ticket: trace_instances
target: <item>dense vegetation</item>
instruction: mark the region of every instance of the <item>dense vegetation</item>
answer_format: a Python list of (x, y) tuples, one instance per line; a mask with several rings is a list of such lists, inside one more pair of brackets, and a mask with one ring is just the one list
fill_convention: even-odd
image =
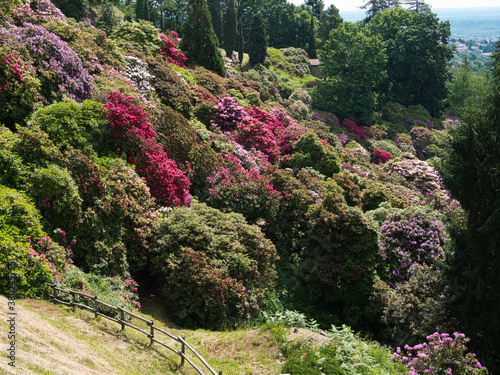
[[(210, 19), (219, 12), (216, 4), (190, 0), (185, 19), (152, 1), (110, 4), (60, 1), (39, 0), (31, 2), (12, 1), (3, 9), (0, 32), (0, 186), (1, 258), (0, 293), (9, 294), (9, 275), (15, 273), (17, 294), (30, 297), (46, 295), (48, 281), (87, 291), (99, 291), (111, 300), (139, 306), (137, 290), (159, 296), (172, 319), (187, 327), (228, 328), (264, 321), (279, 333), (279, 317), (295, 310), (317, 320), (338, 342), (316, 351), (311, 348), (284, 348), (285, 370), (296, 375), (314, 365), (325, 374), (351, 374), (354, 367), (346, 357), (362, 356), (368, 373), (414, 373), (486, 373), (486, 369), (465, 349), (466, 333), (479, 358), (494, 370), (499, 368), (495, 344), (499, 331), (498, 318), (498, 133), (500, 86), (500, 43), (495, 46), (490, 74), (475, 74), (467, 61), (450, 71), (449, 23), (440, 21), (423, 3), (415, 2), (410, 10), (371, 2), (365, 23), (343, 23), (332, 5), (326, 11), (319, 0), (300, 7), (283, 2), (261, 5), (229, 2), (227, 6), (237, 8), (230, 24), (215, 28)], [(306, 48), (315, 29), (323, 79), (312, 77)], [(224, 40), (224, 28), (238, 29), (238, 40), (248, 40), (249, 58), (237, 59), (235, 40)], [(394, 348), (392, 361), (386, 349), (361, 342), (345, 324)]]

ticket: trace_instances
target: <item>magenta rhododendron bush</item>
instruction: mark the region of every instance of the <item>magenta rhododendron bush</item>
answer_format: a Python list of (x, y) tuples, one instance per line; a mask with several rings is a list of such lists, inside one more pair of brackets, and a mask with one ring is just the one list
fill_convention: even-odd
[(190, 182), (185, 173), (181, 171), (173, 160), (169, 159), (166, 153), (154, 138), (156, 134), (151, 125), (147, 120), (147, 115), (140, 106), (134, 105), (131, 97), (126, 97), (116, 91), (108, 93), (107, 98), (109, 102), (104, 106), (107, 110), (107, 117), (114, 129), (113, 134), (116, 143), (117, 151), (125, 152), (128, 162), (136, 166), (136, 172), (145, 179), (153, 197), (161, 204), (165, 206), (173, 206), (190, 205), (191, 199), (189, 192)]

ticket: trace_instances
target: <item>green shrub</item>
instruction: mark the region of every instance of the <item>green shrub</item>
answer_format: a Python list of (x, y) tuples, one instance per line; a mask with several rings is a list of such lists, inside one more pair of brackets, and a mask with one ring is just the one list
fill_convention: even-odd
[(157, 55), (162, 45), (162, 41), (160, 37), (160, 30), (157, 28), (150, 22), (142, 20), (138, 20), (138, 22), (123, 22), (115, 28), (110, 36), (110, 39), (115, 40), (118, 46), (124, 50), (129, 51), (135, 51), (140, 52), (148, 56), (153, 56)]
[(202, 87), (210, 92), (213, 96), (218, 97), (222, 96), (226, 94), (225, 81), (222, 77), (202, 67), (195, 67), (197, 68), (193, 71), (197, 85)]
[(157, 280), (162, 297), (166, 300), (167, 308), (177, 320), (203, 327), (215, 327), (232, 326), (246, 321), (257, 314), (266, 290), (272, 289), (275, 277), (274, 264), (276, 257), (276, 250), (273, 244), (265, 238), (257, 226), (247, 224), (240, 214), (225, 214), (204, 204), (195, 203), (191, 208), (179, 207), (166, 211), (165, 217), (153, 222), (150, 255), (150, 266)]
[(372, 290), (375, 273), (375, 267), (379, 260), (378, 234), (372, 223), (364, 216), (359, 208), (346, 206), (340, 194), (331, 192), (326, 195), (323, 199), (310, 208), (307, 218), (311, 224), (310, 230), (306, 232), (304, 243), (308, 252), (300, 265), (305, 279), (311, 300), (317, 303), (325, 302), (329, 304), (329, 308), (337, 317), (355, 324), (362, 324), (362, 318)]
[(13, 150), (18, 138), (16, 134), (15, 134), (5, 127), (0, 127), (0, 184), (13, 188), (19, 188), (27, 183), (28, 167), (23, 163), (23, 159), (16, 153)]
[(102, 104), (90, 100), (86, 100), (81, 103), (77, 103), (73, 101), (55, 103), (49, 106), (38, 109), (33, 115), (28, 123), (28, 127), (38, 127), (47, 133), (51, 141), (63, 152), (71, 148), (75, 148), (80, 150), (85, 154), (89, 156), (108, 152), (113, 148), (112, 144), (111, 131), (107, 120), (104, 114), (104, 109)]
[(34, 297), (43, 294), (49, 288), (44, 284), (51, 281), (65, 266), (67, 253), (63, 248), (51, 242), (42, 229), (39, 213), (25, 194), (0, 185), (0, 293), (6, 295), (15, 291), (15, 297)]
[(175, 110), (189, 119), (191, 107), (195, 104), (195, 99), (188, 85), (176, 72), (171, 66), (163, 61), (163, 57), (147, 58), (149, 71), (155, 78), (154, 86), (157, 94), (162, 103), (173, 108)]
[(307, 167), (311, 167), (315, 169), (319, 172), (327, 176), (331, 176), (340, 171), (340, 161), (337, 153), (333, 147), (322, 142), (315, 133), (308, 133), (301, 136), (298, 141), (294, 145), (292, 155), (289, 160), (289, 164), (295, 169), (299, 169)]

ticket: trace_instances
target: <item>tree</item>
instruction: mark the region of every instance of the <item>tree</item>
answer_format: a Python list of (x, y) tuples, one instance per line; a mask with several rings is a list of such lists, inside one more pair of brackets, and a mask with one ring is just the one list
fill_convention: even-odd
[(308, 55), (310, 59), (316, 59), (317, 57), (316, 46), (314, 28), (314, 18), (311, 14), (311, 19), (310, 30), (308, 48)]
[(467, 107), (478, 108), (482, 107), (489, 91), (489, 82), (485, 75), (479, 72), (474, 74), (471, 69), (471, 64), (468, 55), (464, 55), (461, 65), (456, 69), (454, 69), (453, 79), (449, 86), (448, 109), (449, 112), (460, 115)]
[(263, 64), (267, 53), (267, 39), (265, 26), (260, 13), (256, 13), (258, 14), (254, 14), (251, 26), (250, 33), (249, 45), (250, 65)]
[(319, 85), (313, 93), (313, 103), (318, 109), (335, 113), (338, 117), (353, 119), (367, 123), (375, 119), (376, 112), (379, 108), (377, 86), (386, 77), (385, 66), (387, 59), (382, 41), (360, 22), (356, 23), (345, 23), (331, 31), (329, 39), (320, 53), (320, 57), (323, 63), (320, 67), (323, 75), (327, 80)]
[(374, 17), (376, 13), (380, 11), (384, 11), (388, 7), (387, 2), (386, 0), (365, 0), (365, 4), (361, 6), (360, 5), (360, 9), (365, 9), (367, 10), (366, 14), (367, 16), (365, 20), (366, 21), (368, 21)]
[(188, 16), (183, 28), (183, 37), (180, 46), (190, 64), (198, 64), (222, 76), (225, 76), (225, 71), (223, 59), (218, 47), (218, 40), (213, 29), (211, 22), (210, 14), (205, 0), (189, 0), (188, 11)]
[(317, 18), (318, 20), (320, 17), (320, 15), (324, 7), (324, 1), (322, 0), (305, 0), (304, 4), (309, 7), (311, 8), (313, 16)]
[(215, 33), (219, 41), (223, 41), (222, 22), (222, 18), (221, 5), (220, 0), (210, 0), (209, 3), (209, 8), (211, 16), (212, 24)]
[(368, 24), (369, 28), (381, 37), (386, 47), (388, 56), (386, 89), (387, 101), (397, 102), (407, 106), (414, 105), (422, 105), (430, 112), (434, 114), (444, 108), (444, 101), (447, 95), (446, 84), (450, 77), (450, 73), (446, 63), (453, 55), (453, 49), (448, 43), (448, 39), (451, 33), (449, 21), (440, 22), (435, 14), (428, 12), (413, 12), (400, 8), (395, 8), (376, 14)]
[(136, 0), (135, 4), (135, 8), (136, 18), (137, 20), (141, 19), (145, 19), (145, 14), (144, 12), (145, 8), (145, 4), (146, 0)]
[(405, 3), (407, 5), (408, 9), (417, 12), (417, 13), (422, 12), (430, 11), (430, 8), (428, 4), (421, 0), (406, 0)]
[(339, 10), (333, 4), (325, 10), (321, 11), (320, 18), (319, 26), (317, 30), (317, 35), (321, 42), (322, 43), (318, 46), (320, 50), (324, 44), (329, 37), (330, 31), (336, 28), (342, 24), (343, 20), (339, 13)]
[(244, 37), (243, 32), (241, 19), (238, 23), (238, 59), (241, 65), (243, 60), (244, 54)]
[(235, 0), (229, 0), (224, 16), (223, 33), (224, 37), (223, 38), (224, 43), (223, 44), (227, 57), (231, 58), (233, 51), (236, 50), (237, 42), (237, 23), (236, 4)]
[(460, 202), (468, 214), (467, 227), (458, 228), (452, 233), (455, 247), (455, 255), (452, 261), (450, 275), (457, 288), (456, 298), (452, 305), (453, 312), (462, 324), (461, 328), (471, 339), (471, 346), (487, 365), (491, 373), (497, 373), (500, 369), (500, 359), (498, 355), (498, 338), (500, 334), (500, 234), (498, 230), (500, 224), (500, 129), (500, 45), (498, 41), (493, 56), (493, 90), (487, 102), (483, 107), (471, 109), (464, 114), (460, 123), (452, 133), (453, 137), (449, 154), (444, 164), (444, 179), (451, 192)]

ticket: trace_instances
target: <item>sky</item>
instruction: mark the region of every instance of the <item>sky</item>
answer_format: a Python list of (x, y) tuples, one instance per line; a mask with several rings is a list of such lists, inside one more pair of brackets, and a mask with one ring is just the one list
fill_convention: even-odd
[[(425, 2), (430, 5), (433, 9), (448, 8), (455, 8), (478, 7), (500, 7), (500, 0), (426, 0)], [(363, 5), (366, 2), (362, 0), (324, 0), (325, 8), (332, 4), (334, 4), (340, 11), (351, 10), (359, 10), (359, 7)], [(305, 0), (288, 0), (297, 5), (303, 4)]]

